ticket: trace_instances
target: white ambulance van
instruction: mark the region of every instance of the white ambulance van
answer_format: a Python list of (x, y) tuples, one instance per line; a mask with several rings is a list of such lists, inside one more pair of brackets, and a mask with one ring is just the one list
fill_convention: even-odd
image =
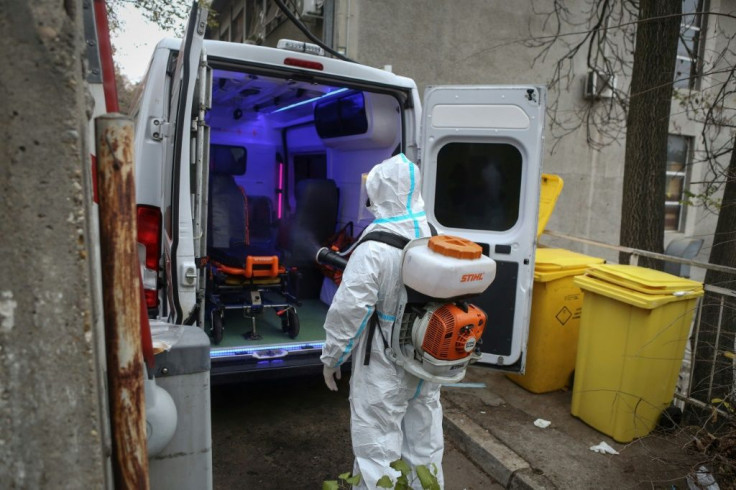
[(139, 241), (145, 248), (144, 284), (149, 316), (174, 323), (195, 324), (210, 334), (213, 382), (255, 373), (305, 371), (317, 366), (324, 339), (323, 321), (337, 283), (313, 260), (318, 249), (334, 242), (335, 236), (355, 237), (371, 220), (361, 193), (361, 176), (382, 160), (401, 153), (421, 167), (421, 189), (428, 219), (440, 233), (458, 235), (478, 243), (497, 264), (496, 280), (474, 303), (489, 315), (481, 345), (481, 364), (512, 372), (523, 371), (534, 269), (546, 92), (542, 86), (435, 86), (427, 89), (422, 102), (414, 81), (383, 70), (324, 56), (318, 46), (283, 40), (277, 48), (204, 40), (207, 11), (195, 8), (184, 41), (163, 40), (155, 50), (133, 114), (137, 123), (135, 143)]

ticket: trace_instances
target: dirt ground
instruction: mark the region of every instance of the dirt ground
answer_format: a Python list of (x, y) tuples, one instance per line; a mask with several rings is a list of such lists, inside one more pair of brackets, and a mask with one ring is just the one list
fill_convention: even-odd
[[(337, 393), (331, 392), (324, 387), (321, 375), (234, 385), (214, 386), (212, 392), (212, 425), (214, 490), (249, 489), (321, 489), (323, 481), (336, 479), (339, 474), (351, 471), (353, 458), (350, 444), (348, 386), (344, 375)], [(503, 488), (471, 462), (448, 441), (443, 466), (447, 481), (446, 490), (499, 490)]]
[[(651, 489), (684, 490), (689, 488), (685, 478), (703, 464), (709, 464), (713, 460), (691, 449), (692, 432), (683, 428), (667, 432), (654, 431), (648, 435), (625, 444), (618, 443), (570, 414), (572, 392), (565, 390), (542, 394), (532, 394), (509, 380), (504, 375), (478, 367), (470, 367), (465, 381), (485, 384), (485, 389), (465, 390), (447, 388), (443, 390), (444, 409), (460, 411), (518, 454), (533, 467), (536, 473), (544, 476), (558, 488), (635, 489)], [(603, 440), (618, 451), (617, 455), (599, 454), (589, 449)], [(534, 421), (539, 418), (551, 421), (551, 427), (543, 429), (534, 426)], [(733, 488), (733, 482), (719, 481), (721, 490)]]

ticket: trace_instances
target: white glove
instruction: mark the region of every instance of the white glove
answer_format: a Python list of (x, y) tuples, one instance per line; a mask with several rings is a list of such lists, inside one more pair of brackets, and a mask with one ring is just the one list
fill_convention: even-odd
[(325, 383), (329, 390), (333, 391), (337, 391), (338, 389), (335, 379), (340, 380), (341, 378), (341, 372), (340, 367), (330, 367), (324, 364), (323, 370), (323, 374)]
[(592, 446), (591, 445), (590, 450), (603, 454), (619, 454), (619, 453), (604, 441), (601, 441), (598, 445)]

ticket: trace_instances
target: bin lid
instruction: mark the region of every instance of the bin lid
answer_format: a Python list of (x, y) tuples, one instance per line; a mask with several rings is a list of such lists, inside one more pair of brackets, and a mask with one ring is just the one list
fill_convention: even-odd
[(604, 259), (585, 255), (564, 249), (554, 248), (538, 248), (535, 255), (535, 266), (534, 277), (535, 281), (545, 282), (568, 276), (582, 274), (591, 266), (604, 263)]
[(616, 264), (601, 264), (587, 271), (585, 275), (581, 275), (574, 278), (574, 283), (582, 289), (594, 292), (613, 299), (644, 309), (653, 309), (668, 303), (696, 298), (703, 295), (702, 284), (658, 271), (641, 267)]
[(564, 184), (563, 179), (557, 175), (543, 173), (541, 177), (541, 184), (539, 210), (537, 238), (542, 234), (553, 211), (557, 200), (560, 194)]
[(683, 291), (699, 290), (703, 288), (702, 283), (660, 271), (643, 267), (619, 264), (603, 264), (591, 270), (590, 275), (606, 281), (626, 287), (633, 290), (648, 294), (659, 294)]

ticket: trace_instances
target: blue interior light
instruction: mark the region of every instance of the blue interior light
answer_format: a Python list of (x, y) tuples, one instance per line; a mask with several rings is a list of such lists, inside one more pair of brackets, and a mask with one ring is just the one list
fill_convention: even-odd
[(348, 90), (348, 88), (341, 88), (334, 91), (320, 96), (295, 103), (278, 109), (272, 112), (275, 113), (291, 109), (292, 108), (306, 104), (340, 93), (344, 92)]

